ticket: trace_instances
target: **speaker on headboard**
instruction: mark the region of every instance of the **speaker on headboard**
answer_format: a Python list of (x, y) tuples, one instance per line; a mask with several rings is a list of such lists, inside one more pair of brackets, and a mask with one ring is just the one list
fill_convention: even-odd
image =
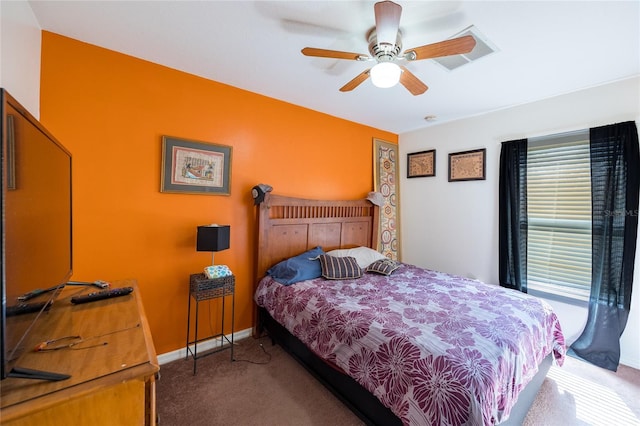
[(265, 184), (258, 184), (252, 188), (252, 196), (254, 200), (254, 204), (257, 205), (261, 203), (264, 199), (266, 193), (271, 192), (273, 188), (269, 185)]

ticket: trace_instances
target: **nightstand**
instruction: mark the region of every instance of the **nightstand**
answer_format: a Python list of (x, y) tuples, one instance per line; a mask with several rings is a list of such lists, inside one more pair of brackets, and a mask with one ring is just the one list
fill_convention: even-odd
[[(188, 309), (186, 359), (191, 355), (194, 361), (194, 367), (193, 374), (196, 375), (197, 359), (225, 350), (230, 349), (231, 355), (231, 361), (234, 361), (233, 354), (235, 294), (235, 277), (234, 275), (219, 278), (209, 279), (204, 273), (190, 275), (190, 287), (188, 305)], [(221, 328), (220, 333), (207, 336), (202, 338), (198, 338), (199, 303), (202, 301), (216, 299), (222, 297), (221, 310)], [(225, 317), (225, 310), (226, 300), (230, 296), (231, 300), (231, 336), (230, 340), (224, 333)], [(213, 339), (219, 340), (215, 348), (198, 353), (198, 344), (212, 340)], [(192, 297), (195, 301), (194, 339), (190, 340), (191, 316), (191, 307)], [(225, 341), (229, 344), (225, 346)]]

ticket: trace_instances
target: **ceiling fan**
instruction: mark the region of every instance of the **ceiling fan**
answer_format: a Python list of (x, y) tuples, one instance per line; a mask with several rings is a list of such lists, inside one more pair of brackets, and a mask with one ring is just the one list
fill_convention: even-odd
[(342, 87), (340, 91), (345, 92), (353, 90), (371, 76), (373, 84), (378, 87), (391, 87), (399, 82), (410, 92), (415, 96), (424, 93), (428, 88), (425, 84), (406, 68), (403, 64), (408, 62), (471, 52), (477, 43), (474, 37), (470, 35), (413, 48), (402, 51), (402, 36), (399, 26), (402, 7), (391, 1), (381, 1), (374, 4), (375, 26), (367, 35), (370, 56), (365, 54), (347, 52), (306, 47), (301, 52), (307, 56), (363, 61), (377, 61), (374, 66), (362, 72)]

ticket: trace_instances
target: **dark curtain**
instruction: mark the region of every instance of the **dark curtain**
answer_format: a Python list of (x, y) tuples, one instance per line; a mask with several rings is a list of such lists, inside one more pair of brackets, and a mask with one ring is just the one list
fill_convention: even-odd
[(635, 122), (631, 121), (590, 129), (592, 204), (592, 280), (587, 323), (581, 335), (571, 346), (569, 353), (606, 369), (616, 371), (619, 363), (620, 353), (619, 339), (625, 328), (630, 308), (637, 235), (640, 159), (638, 148), (638, 134)]
[(527, 156), (527, 139), (521, 139), (502, 143), (500, 158), (499, 191), (499, 281), (501, 286), (518, 290), (527, 293), (526, 269), (527, 265), (527, 200), (526, 196), (527, 190), (526, 182)]

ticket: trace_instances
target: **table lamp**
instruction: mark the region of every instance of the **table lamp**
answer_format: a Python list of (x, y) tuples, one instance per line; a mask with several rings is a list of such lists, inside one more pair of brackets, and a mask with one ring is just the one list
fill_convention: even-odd
[(230, 246), (230, 225), (219, 225), (213, 224), (211, 225), (197, 226), (197, 251), (208, 251), (212, 252), (212, 260), (211, 265), (214, 265), (214, 258), (215, 252), (228, 249)]

